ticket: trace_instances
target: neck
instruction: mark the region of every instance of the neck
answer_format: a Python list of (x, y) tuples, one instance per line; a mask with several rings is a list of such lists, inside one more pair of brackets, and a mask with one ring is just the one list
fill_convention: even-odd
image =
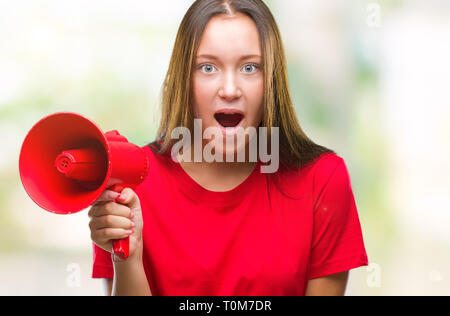
[[(200, 161), (195, 161), (194, 156), (194, 147), (191, 147), (191, 155), (190, 159), (183, 159), (183, 153), (181, 149), (180, 153), (177, 157), (178, 161), (185, 170), (189, 170), (195, 172), (205, 172), (211, 174), (227, 176), (229, 174), (248, 173), (249, 170), (253, 170), (257, 163), (258, 162), (251, 162), (249, 158), (249, 151), (247, 150), (244, 152), (246, 153), (244, 162), (238, 162), (237, 153), (234, 153), (234, 157), (230, 163), (230, 157), (227, 162), (226, 154), (223, 154), (222, 158), (222, 162), (218, 161), (209, 162), (204, 159), (203, 154)], [(203, 152), (204, 146), (202, 149), (202, 154)]]

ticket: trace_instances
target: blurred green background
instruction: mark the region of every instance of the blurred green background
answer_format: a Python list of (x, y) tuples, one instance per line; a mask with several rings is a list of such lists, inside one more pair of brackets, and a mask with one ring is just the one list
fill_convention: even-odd
[[(370, 265), (351, 271), (347, 295), (450, 295), (450, 209), (449, 161), (450, 109), (450, 1), (407, 1), (273, 0), (267, 2), (279, 24), (287, 54), (290, 84), (297, 114), (302, 127), (313, 140), (334, 150), (346, 161), (351, 177)], [(0, 133), (2, 140), (0, 161), (0, 295), (104, 295), (103, 282), (91, 279), (92, 253), (87, 211), (68, 216), (53, 215), (38, 208), (25, 193), (19, 179), (18, 160), (21, 144), (32, 125), (46, 115), (61, 111), (79, 112), (95, 121), (104, 131), (117, 129), (135, 144), (144, 145), (155, 138), (160, 115), (160, 92), (179, 23), (192, 1), (178, 0), (154, 1), (83, 0), (73, 1), (0, 0)]]

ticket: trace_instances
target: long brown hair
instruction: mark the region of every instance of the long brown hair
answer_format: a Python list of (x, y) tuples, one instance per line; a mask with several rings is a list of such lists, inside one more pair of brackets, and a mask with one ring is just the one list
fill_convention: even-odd
[(162, 115), (156, 141), (150, 146), (160, 154), (166, 154), (177, 140), (172, 140), (170, 136), (173, 129), (181, 126), (186, 127), (193, 131), (194, 119), (192, 97), (193, 75), (197, 51), (203, 33), (210, 19), (215, 16), (221, 14), (232, 16), (238, 13), (247, 14), (255, 23), (259, 33), (264, 64), (264, 112), (261, 126), (268, 128), (270, 140), (270, 127), (279, 127), (280, 168), (295, 169), (301, 167), (322, 154), (332, 151), (316, 144), (309, 139), (299, 125), (293, 106), (289, 88), (285, 55), (279, 30), (274, 18), (269, 9), (262, 0), (196, 0), (188, 10), (181, 22), (175, 42), (169, 68), (164, 83), (162, 93)]

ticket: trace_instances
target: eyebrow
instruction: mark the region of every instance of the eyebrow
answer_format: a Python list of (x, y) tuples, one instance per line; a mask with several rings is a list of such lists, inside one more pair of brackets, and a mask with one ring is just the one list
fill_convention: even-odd
[[(197, 58), (203, 58), (215, 60), (219, 60), (220, 59), (216, 56), (207, 54), (201, 54), (203, 55), (198, 55)], [(263, 58), (260, 55), (252, 54), (248, 55), (246, 55), (242, 56), (239, 60), (244, 60), (254, 58)]]

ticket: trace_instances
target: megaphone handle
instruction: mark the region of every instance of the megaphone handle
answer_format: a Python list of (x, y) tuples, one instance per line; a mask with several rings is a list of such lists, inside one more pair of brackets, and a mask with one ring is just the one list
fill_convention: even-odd
[[(122, 261), (126, 260), (129, 256), (129, 237), (126, 237), (126, 238), (118, 240), (113, 241), (112, 245), (113, 247), (113, 259)], [(122, 184), (116, 184), (111, 187), (110, 190), (120, 193), (123, 189), (128, 187), (134, 189), (134, 186)]]
[(129, 237), (124, 238), (126, 239), (117, 240), (113, 241), (113, 257), (116, 262), (118, 260), (123, 261), (127, 259), (129, 255)]

